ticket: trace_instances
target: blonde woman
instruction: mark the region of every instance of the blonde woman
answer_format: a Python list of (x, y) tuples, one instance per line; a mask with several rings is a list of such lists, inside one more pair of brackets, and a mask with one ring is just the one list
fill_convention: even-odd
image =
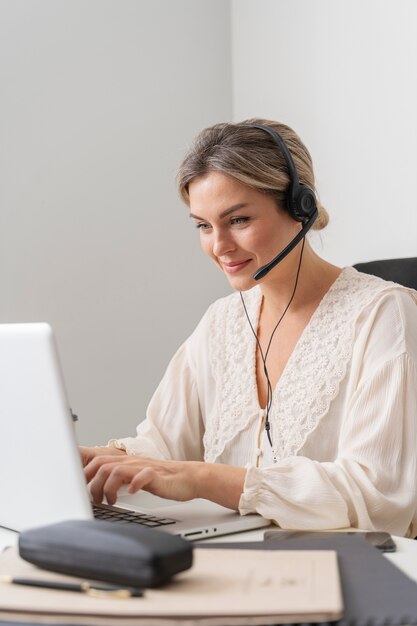
[(136, 437), (115, 439), (102, 448), (82, 448), (85, 472), (94, 500), (114, 503), (119, 486), (128, 484), (130, 493), (142, 489), (174, 500), (205, 498), (244, 513), (256, 512), (287, 529), (331, 529), (347, 527), (389, 531), (398, 535), (417, 536), (417, 292), (347, 268), (336, 267), (317, 255), (305, 237), (309, 228), (324, 229), (329, 217), (317, 199), (311, 156), (296, 133), (289, 126), (268, 120), (248, 120), (241, 123), (218, 124), (201, 132), (181, 164), (178, 176), (179, 191), (198, 230), (202, 248), (226, 276), (235, 293), (214, 303), (186, 342), (174, 356), (148, 408), (146, 419), (138, 425)]

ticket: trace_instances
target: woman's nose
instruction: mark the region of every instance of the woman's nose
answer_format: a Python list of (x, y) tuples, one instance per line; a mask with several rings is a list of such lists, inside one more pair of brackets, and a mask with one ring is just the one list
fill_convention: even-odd
[(234, 250), (235, 246), (232, 238), (222, 231), (218, 231), (213, 233), (213, 254), (218, 257), (221, 257), (230, 252)]

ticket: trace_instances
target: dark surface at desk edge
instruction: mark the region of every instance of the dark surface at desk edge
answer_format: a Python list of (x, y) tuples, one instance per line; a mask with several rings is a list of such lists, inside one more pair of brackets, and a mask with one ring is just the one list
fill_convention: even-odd
[(223, 549), (277, 550), (333, 550), (337, 551), (344, 603), (344, 617), (336, 622), (337, 626), (381, 626), (385, 625), (396, 626), (402, 624), (417, 625), (417, 584), (387, 559), (375, 548), (369, 545), (360, 538), (354, 536), (341, 536), (335, 533), (334, 537), (287, 540), (274, 542), (273, 540), (257, 542), (235, 543), (196, 544), (196, 548)]

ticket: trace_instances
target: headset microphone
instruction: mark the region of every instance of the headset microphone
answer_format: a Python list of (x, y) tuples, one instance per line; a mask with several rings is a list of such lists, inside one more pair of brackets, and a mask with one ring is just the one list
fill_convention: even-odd
[(296, 169), (290, 152), (279, 133), (270, 127), (261, 125), (253, 124), (252, 127), (258, 128), (268, 133), (279, 147), (282, 154), (284, 156), (290, 177), (290, 184), (286, 194), (286, 207), (288, 211), (293, 219), (302, 223), (302, 228), (286, 247), (270, 262), (257, 270), (253, 276), (254, 280), (259, 280), (263, 277), (286, 257), (305, 236), (312, 226), (318, 215), (316, 199), (314, 192), (310, 187), (299, 182), (298, 174)]
[(294, 248), (305, 236), (313, 224), (318, 215), (317, 208), (312, 215), (305, 223), (302, 228), (286, 247), (271, 261), (263, 266), (257, 270), (253, 276), (254, 280), (259, 280), (263, 277), (286, 257)]

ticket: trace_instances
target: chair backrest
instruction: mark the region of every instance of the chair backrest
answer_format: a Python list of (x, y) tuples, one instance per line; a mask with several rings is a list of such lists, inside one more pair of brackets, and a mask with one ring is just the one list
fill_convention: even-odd
[(407, 258), (380, 260), (355, 264), (354, 266), (358, 271), (374, 275), (389, 281), (393, 281), (400, 284), (417, 290), (417, 257)]

